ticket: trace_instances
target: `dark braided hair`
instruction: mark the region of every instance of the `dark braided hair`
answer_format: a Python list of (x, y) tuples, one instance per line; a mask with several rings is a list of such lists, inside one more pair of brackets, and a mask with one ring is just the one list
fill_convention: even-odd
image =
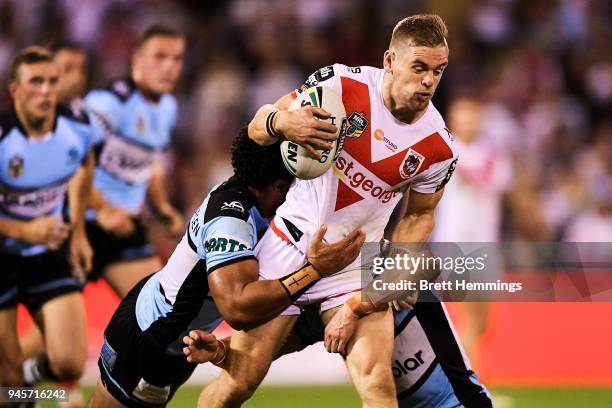
[(243, 127), (240, 131), (239, 135), (234, 140), (232, 146), (232, 164), (234, 171), (234, 176), (236, 180), (249, 186), (259, 189), (263, 189), (279, 179), (292, 181), (293, 177), (286, 168), (281, 157), (279, 142), (266, 146), (260, 146), (249, 138), (247, 127)]

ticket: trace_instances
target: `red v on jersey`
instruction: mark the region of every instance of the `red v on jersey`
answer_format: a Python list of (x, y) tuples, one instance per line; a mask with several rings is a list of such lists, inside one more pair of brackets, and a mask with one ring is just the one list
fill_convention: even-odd
[(335, 212), (354, 203), (365, 199), (346, 184), (342, 180), (338, 179), (338, 187), (336, 199)]
[[(367, 121), (367, 126), (359, 136), (354, 138), (346, 137), (344, 144), (344, 149), (354, 159), (388, 185), (380, 187), (382, 189), (392, 188), (426, 170), (433, 164), (453, 158), (453, 154), (450, 148), (439, 133), (435, 132), (417, 142), (413, 145), (372, 164), (372, 139), (371, 135), (372, 123), (370, 95), (368, 85), (347, 77), (341, 77), (342, 85), (342, 98), (348, 116), (353, 112), (359, 112), (364, 114)], [(335, 207), (335, 211), (339, 210), (364, 199), (364, 198), (338, 178), (338, 187)], [(410, 172), (408, 177), (406, 170), (409, 164), (416, 166), (414, 172)]]

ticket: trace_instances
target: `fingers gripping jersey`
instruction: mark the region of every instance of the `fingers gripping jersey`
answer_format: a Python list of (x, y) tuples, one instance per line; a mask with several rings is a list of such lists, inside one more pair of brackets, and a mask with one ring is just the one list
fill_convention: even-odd
[(138, 213), (146, 195), (146, 190), (150, 180), (154, 163), (162, 149), (166, 148), (170, 141), (172, 131), (176, 123), (177, 107), (175, 98), (169, 94), (164, 94), (157, 104), (146, 99), (132, 81), (128, 79), (114, 82), (109, 88), (92, 90), (84, 100), (96, 132), (97, 167), (94, 181), (95, 185), (109, 202), (127, 209), (133, 213)]
[(217, 269), (247, 259), (255, 259), (253, 251), (258, 239), (268, 226), (268, 221), (261, 217), (255, 206), (255, 199), (248, 188), (235, 182), (230, 180), (214, 188), (194, 214), (189, 224), (188, 231), (180, 242), (162, 270), (151, 277), (139, 294), (136, 306), (137, 321), (142, 330), (159, 330), (159, 336), (168, 343), (179, 338), (180, 334), (192, 328), (196, 328), (211, 331), (221, 322), (222, 318), (209, 294), (208, 275)]
[[(42, 216), (67, 216), (66, 195), (69, 180), (75, 173), (88, 155), (92, 141), (92, 130), (85, 112), (58, 106), (56, 112), (56, 118), (52, 131), (45, 138), (35, 139), (28, 137), (13, 107), (6, 111), (0, 113), (0, 218), (27, 220)], [(0, 251), (24, 256), (41, 254), (47, 250), (42, 245), (32, 245), (25, 242), (0, 237)]]
[[(347, 113), (343, 131), (344, 135), (343, 148), (330, 171), (313, 180), (297, 180), (288, 193), (286, 201), (278, 210), (275, 223), (284, 234), (291, 237), (296, 246), (305, 253), (310, 236), (319, 224), (327, 223), (329, 227), (326, 239), (332, 242), (341, 238), (352, 229), (359, 227), (364, 229), (367, 241), (378, 241), (381, 237), (391, 213), (407, 188), (425, 194), (437, 192), (450, 179), (456, 162), (457, 156), (450, 133), (446, 129), (442, 118), (431, 102), (422, 118), (410, 125), (399, 122), (385, 107), (382, 95), (383, 70), (370, 67), (351, 67), (335, 64), (317, 71), (309, 77), (301, 89), (294, 91), (293, 96), (302, 90), (315, 85), (323, 85), (331, 88), (342, 97)], [(298, 230), (300, 234), (292, 234), (290, 229)], [(288, 220), (293, 227), (289, 227), (282, 219)]]

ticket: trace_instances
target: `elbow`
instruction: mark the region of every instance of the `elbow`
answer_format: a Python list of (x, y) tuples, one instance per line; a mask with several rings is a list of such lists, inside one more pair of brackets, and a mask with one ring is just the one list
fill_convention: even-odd
[(256, 134), (256, 130), (255, 119), (252, 119), (248, 125), (247, 128), (247, 134), (250, 139), (256, 142), (254, 135)]
[(233, 302), (225, 308), (222, 312), (223, 317), (228, 324), (235, 330), (248, 330), (257, 326), (253, 323), (253, 319), (245, 312), (245, 308), (241, 306), (238, 302)]
[(225, 317), (226, 322), (232, 327), (232, 329), (240, 331), (240, 330), (247, 331), (258, 326), (250, 319), (248, 317), (245, 313), (238, 312), (236, 313), (231, 313)]

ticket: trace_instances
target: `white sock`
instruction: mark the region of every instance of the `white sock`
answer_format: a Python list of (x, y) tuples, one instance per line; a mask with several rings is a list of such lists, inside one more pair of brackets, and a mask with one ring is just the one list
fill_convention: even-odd
[(34, 385), (42, 380), (42, 376), (38, 369), (38, 357), (30, 357), (25, 360), (22, 365), (23, 372), (25, 383), (29, 385)]

